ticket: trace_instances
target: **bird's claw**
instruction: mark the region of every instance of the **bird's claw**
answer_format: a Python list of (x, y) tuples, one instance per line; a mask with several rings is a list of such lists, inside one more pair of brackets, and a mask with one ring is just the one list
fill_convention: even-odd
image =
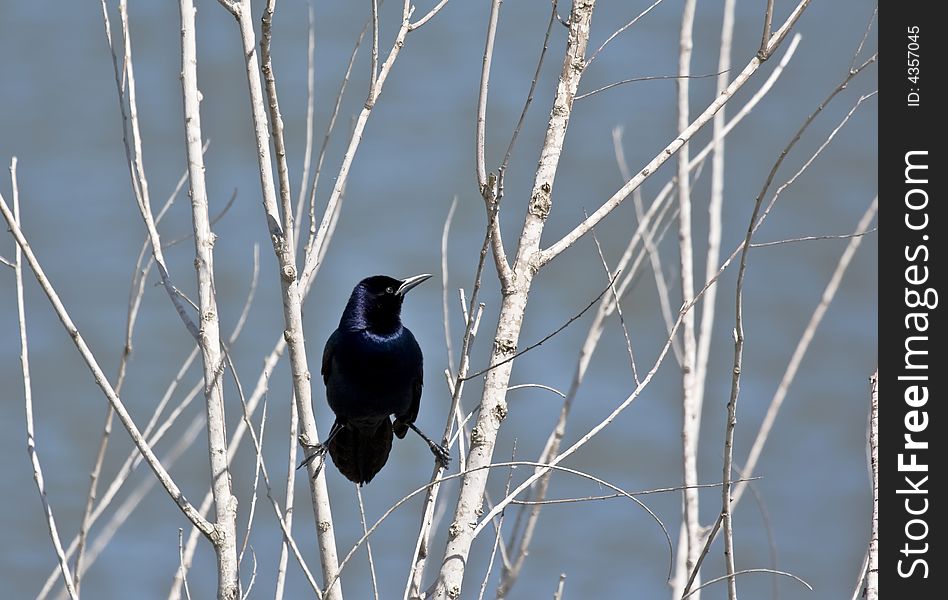
[(430, 444), (430, 448), (437, 462), (441, 468), (446, 469), (450, 466), (450, 453), (446, 447), (433, 443)]
[[(314, 451), (308, 456), (298, 465), (297, 470), (309, 464), (319, 457), (324, 457), (328, 450), (328, 446), (321, 443), (319, 443), (314, 446), (306, 446)], [(313, 474), (314, 478), (318, 476), (325, 462), (324, 461), (316, 466)]]

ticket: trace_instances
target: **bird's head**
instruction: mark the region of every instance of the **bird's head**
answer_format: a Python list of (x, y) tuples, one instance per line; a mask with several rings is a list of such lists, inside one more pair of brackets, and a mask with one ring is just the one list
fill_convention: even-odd
[(354, 288), (340, 322), (340, 327), (368, 330), (378, 334), (386, 334), (396, 331), (401, 326), (400, 313), (405, 294), (412, 289), (432, 276), (428, 274), (422, 274), (400, 280), (388, 276), (378, 275), (363, 279)]

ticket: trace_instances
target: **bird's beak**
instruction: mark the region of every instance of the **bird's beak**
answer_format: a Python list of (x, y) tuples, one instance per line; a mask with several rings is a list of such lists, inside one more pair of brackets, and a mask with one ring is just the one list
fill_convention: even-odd
[(396, 291), (396, 295), (403, 296), (409, 291), (433, 276), (430, 274), (421, 274), (414, 276), (402, 280), (401, 284)]

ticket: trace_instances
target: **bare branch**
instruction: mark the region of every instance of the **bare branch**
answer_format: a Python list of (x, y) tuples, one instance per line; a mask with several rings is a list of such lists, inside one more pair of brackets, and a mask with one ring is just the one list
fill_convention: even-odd
[(271, 54), (272, 22), (276, 0), (267, 0), (261, 21), (261, 54), (262, 64), (261, 69), (263, 74), (268, 105), (274, 150), (276, 157), (279, 188), (280, 212), (282, 216), (283, 242), (288, 246), (290, 252), (294, 252), (296, 247), (294, 218), (284, 137), (283, 117), (280, 111)]
[(182, 512), (204, 535), (210, 538), (214, 531), (213, 526), (202, 517), (186, 499), (144, 439), (121, 400), (116, 394), (79, 331), (70, 318), (58, 295), (43, 270), (1, 194), (0, 196), (0, 210), (40, 285), (83, 359), (92, 372), (95, 381), (111, 403), (123, 425), (166, 491)]
[[(123, 140), (133, 191), (151, 243), (153, 256), (157, 264), (162, 283), (179, 316), (196, 341), (199, 337), (199, 331), (179, 297), (180, 293), (173, 283), (162, 252), (162, 246), (152, 213), (149, 199), (147, 179), (144, 170), (136, 98), (136, 91), (126, 4), (125, 0), (120, 1), (119, 7), (122, 24), (124, 54), (121, 69), (114, 49), (109, 19), (104, 0), (101, 1), (106, 37), (110, 48), (117, 93), (123, 128)], [(124, 91), (126, 83), (128, 88), (128, 112), (126, 112), (126, 97)]]
[(453, 351), (452, 339), (450, 331), (450, 323), (448, 301), (448, 263), (447, 254), (450, 229), (458, 202), (458, 198), (455, 194), (450, 207), (442, 230), (441, 245), (442, 296), (442, 303), (443, 323), (448, 365), (455, 365)]
[(550, 339), (559, 333), (588, 311), (593, 306), (610, 290), (618, 277), (621, 273), (617, 271), (612, 277), (608, 285), (585, 307), (581, 311), (574, 315), (558, 328), (538, 341), (532, 344), (499, 362), (472, 374), (458, 379), (461, 382), (475, 378), (512, 361), (516, 358), (534, 349)]
[[(772, 35), (765, 45), (767, 49), (757, 54), (764, 60), (768, 59), (776, 49), (782, 42), (786, 36), (802, 15), (809, 4), (811, 0), (801, 0), (777, 32)], [(772, 6), (774, 0), (768, 0), (769, 5)], [(769, 9), (767, 13), (773, 13)]]
[[(301, 229), (302, 219), (313, 149), (315, 90), (315, 33), (313, 0), (308, 0), (307, 5), (307, 20), (308, 24), (307, 49), (307, 91), (306, 114), (306, 134), (304, 154), (299, 190), (295, 212), (296, 218), (294, 233), (294, 238), (298, 247), (301, 239)], [(310, 214), (311, 222), (314, 215)], [(299, 251), (297, 246), (293, 251)]]
[[(336, 124), (343, 96), (348, 85), (349, 80), (359, 48), (371, 22), (371, 18), (366, 22), (357, 38), (347, 64), (346, 70), (334, 103), (333, 109), (322, 141), (312, 184), (310, 188), (309, 205), (309, 235), (306, 248), (306, 254), (310, 253), (315, 244), (317, 231), (315, 212), (315, 198), (319, 180), (328, 145)], [(337, 217), (341, 207), (337, 203), (330, 217), (330, 224), (324, 236), (330, 237), (331, 225)], [(329, 244), (321, 244), (325, 247)]]
[(440, 0), (438, 4), (433, 7), (432, 9), (416, 22), (410, 24), (409, 31), (415, 30), (422, 26), (429, 21), (447, 4), (448, 0)]
[(184, 565), (183, 544), (183, 529), (179, 527), (178, 532), (179, 560), (179, 571), (182, 577), (186, 599), (190, 600), (191, 598)]
[[(758, 53), (766, 53), (768, 46), (771, 34), (774, 5), (774, 0), (767, 0), (767, 5), (765, 10), (763, 31), (761, 45)], [(762, 55), (766, 59), (766, 54)]]
[[(273, 248), (279, 267), (286, 342), (288, 346), (293, 387), (300, 423), (300, 442), (309, 447), (319, 442), (318, 431), (312, 406), (308, 364), (301, 313), (303, 291), (306, 287), (306, 278), (298, 269), (292, 240), (293, 230), (287, 178), (281, 167), (281, 206), (283, 210), (282, 221), (274, 187), (269, 142), (269, 127), (262, 89), (250, 0), (241, 0), (237, 15), (252, 109), (251, 113), (256, 144), (264, 212)], [(333, 522), (325, 474), (315, 471), (316, 465), (311, 465), (309, 470), (310, 494), (317, 525), (316, 532), (324, 581), (335, 581), (338, 568)], [(273, 121), (274, 133), (282, 131), (271, 70), (267, 79), (271, 115), (277, 115)], [(329, 600), (342, 600), (341, 582), (325, 591)], [(341, 195), (345, 176), (341, 173), (334, 195)], [(279, 159), (282, 144), (274, 136), (275, 143)], [(331, 219), (331, 210), (327, 209), (326, 230)], [(279, 513), (279, 507), (273, 502), (274, 510)], [(308, 258), (314, 258), (319, 252), (314, 252)], [(326, 241), (324, 228), (322, 242)]]
[[(734, 576), (752, 573), (768, 573), (786, 576), (799, 582), (809, 590), (813, 592), (813, 587), (800, 577), (787, 572), (771, 569), (758, 568), (756, 569), (746, 569), (735, 572)], [(683, 598), (691, 597), (697, 591), (714, 583), (726, 580), (730, 576), (722, 576), (710, 580), (686, 594)]]
[(618, 314), (621, 326), (625, 339), (634, 381), (637, 385), (639, 382), (639, 378), (630, 337), (621, 308), (619, 297), (615, 284), (615, 280), (618, 276), (619, 272), (613, 275), (607, 263), (597, 236), (593, 229), (592, 234), (600, 260), (607, 277), (610, 279), (609, 289), (612, 291), (613, 303)]
[(378, 74), (379, 38), (378, 4), (378, 0), (371, 0), (372, 43), (370, 67), (369, 102), (374, 103), (377, 84)]
[[(539, 253), (536, 261), (539, 266), (547, 263), (574, 243), (626, 199), (628, 195), (681, 148), (683, 144), (697, 133), (730, 98), (738, 90), (746, 83), (762, 64), (762, 60), (755, 55), (722, 94), (718, 95), (712, 103), (684, 130), (631, 179), (624, 184), (616, 193), (591, 215), (559, 240)], [(782, 28), (783, 34), (772, 46), (774, 50), (810, 0), (802, 0)]]
[(553, 600), (562, 600), (565, 583), (566, 575), (565, 573), (561, 573), (559, 577), (557, 587), (555, 591), (553, 596)]
[[(668, 536), (666, 527), (659, 517), (641, 501), (621, 488), (611, 483), (579, 470), (558, 466), (528, 461), (508, 461), (476, 467), (454, 474), (446, 475), (415, 489), (389, 507), (358, 541), (354, 544), (340, 564), (341, 572), (361, 546), (389, 516), (416, 496), (432, 486), (454, 479), (466, 476), (473, 470), (489, 470), (495, 468), (522, 466), (529, 466), (560, 471), (580, 477), (609, 488), (626, 497), (645, 510), (660, 527), (664, 533), (671, 553), (671, 541)], [(501, 506), (497, 504), (492, 511), (491, 519), (499, 513), (512, 500), (509, 494)], [(486, 520), (481, 522), (478, 532), (491, 520)], [(517, 495), (516, 490), (512, 494)]]
[[(313, 243), (307, 250), (304, 266), (299, 275), (300, 287), (306, 288), (319, 263), (318, 258), (322, 253), (322, 247), (328, 243), (327, 232), (343, 193), (351, 166), (361, 141), (365, 126), (380, 92), (400, 51), (404, 45), (409, 26), (409, 20), (412, 10), (405, 1), (406, 14), (388, 56), (381, 66), (375, 85), (368, 93), (366, 102), (355, 123), (354, 128), (323, 217), (315, 236)], [(300, 415), (304, 425), (303, 430), (306, 434), (304, 413), (301, 408)]]
[[(503, 548), (500, 543), (502, 536), (502, 528), (505, 515), (505, 511), (501, 511), (497, 524), (491, 553), (487, 568), (479, 590), (478, 600), (482, 600), (488, 584), (497, 553), (499, 547), (503, 553)], [(504, 493), (505, 497), (509, 493), (513, 472), (513, 466), (508, 470), (508, 474), (505, 486)], [(511, 461), (514, 460), (516, 452), (516, 441), (511, 456)]]
[(878, 13), (878, 4), (873, 8), (873, 12), (867, 25), (863, 36), (854, 53), (850, 66), (851, 71), (856, 68), (856, 63), (868, 38), (871, 31), (873, 22), (875, 21)]
[(566, 394), (550, 386), (540, 384), (532, 383), (526, 384), (520, 384), (507, 387), (507, 392), (512, 391), (519, 389), (528, 388), (537, 388), (542, 389), (553, 392), (562, 398), (566, 399)]
[(781, 245), (791, 243), (818, 240), (841, 239), (849, 239), (854, 237), (858, 237), (873, 233), (878, 231), (878, 227), (874, 227), (865, 231), (856, 233), (833, 235), (809, 236), (785, 239), (771, 242), (764, 242), (751, 244), (751, 248), (757, 248)]
[(618, 86), (630, 83), (647, 81), (668, 80), (691, 79), (700, 79), (718, 76), (722, 74), (721, 72), (701, 75), (689, 75), (685, 76), (677, 75), (651, 76), (643, 76), (625, 79), (602, 86), (591, 91), (579, 94), (575, 97), (574, 102), (582, 99)]
[(488, 91), (492, 58), (501, 0), (492, 0), (487, 30), (487, 34), (483, 56), (477, 107), (475, 147), (476, 167), (476, 174), (479, 188), (486, 199), (488, 182), (485, 155), (486, 149), (486, 115)]
[(503, 289), (509, 287), (512, 277), (502, 240), (499, 219), (499, 208), (498, 179), (493, 174), (488, 178), (486, 163), (486, 114), (491, 63), (501, 0), (492, 0), (482, 65), (479, 90), (475, 134), (476, 175), (479, 189), (484, 200), (487, 212), (491, 237), (491, 247), (498, 275)]
[[(843, 277), (862, 240), (861, 236), (857, 235), (850, 238), (849, 243), (838, 261), (834, 272), (826, 286), (816, 307), (796, 346), (764, 417), (747, 458), (744, 462), (744, 473), (749, 476), (753, 474), (754, 470), (790, 387), (795, 377), (812, 340), (836, 293)], [(859, 234), (866, 231), (874, 218), (878, 207), (878, 196), (872, 201), (856, 226), (855, 233)], [(737, 484), (733, 494), (733, 503), (737, 505), (745, 490), (746, 484)]]
[[(682, 359), (681, 366), (682, 410), (682, 465), (684, 489), (682, 496), (682, 525), (685, 543), (679, 546), (678, 552), (685, 554), (684, 567), (687, 572), (692, 572), (700, 550), (703, 531), (700, 523), (699, 494), (693, 486), (698, 483), (697, 457), (702, 408), (701, 398), (696, 392), (697, 348), (694, 311), (682, 314)], [(681, 146), (677, 158), (677, 180), (679, 269), (682, 306), (689, 304), (694, 300), (694, 273), (691, 190), (689, 162), (689, 145), (686, 140)], [(690, 74), (696, 0), (686, 0), (683, 6), (679, 39), (679, 55), (677, 88), (677, 122), (679, 137), (686, 139), (684, 133), (688, 129), (690, 118)]]
[[(366, 544), (366, 548), (370, 572), (374, 600), (379, 600), (378, 586), (371, 545), (367, 539)], [(363, 502), (360, 485), (355, 485), (359, 508), (360, 520), (363, 530), (363, 534), (367, 534), (367, 526)]]
[(214, 277), (213, 236), (211, 229), (205, 181), (197, 72), (195, 8), (192, 0), (180, 0), (182, 64), (182, 89), (184, 109), (184, 120), (195, 249), (195, 267), (197, 272), (201, 327), (198, 339), (203, 359), (209, 457), (215, 508), (214, 535), (211, 539), (217, 555), (218, 579), (218, 597), (230, 599), (239, 597), (240, 589), (236, 536), (237, 501), (232, 492), (230, 472), (226, 456), (227, 440), (223, 388), (220, 376), (224, 369)]
[[(43, 473), (36, 444), (33, 417), (32, 390), (29, 361), (28, 338), (26, 330), (25, 304), (22, 271), (22, 248), (16, 245), (13, 265), (14, 269), (17, 305), (17, 316), (20, 346), (20, 358), (23, 383), (26, 420), (27, 451), (30, 458), (35, 483), (45, 515), (47, 527), (65, 587), (68, 594), (74, 600), (79, 598), (77, 587), (79, 576), (74, 579), (62, 546), (52, 508), (47, 495)], [(12, 157), (10, 167), (12, 185), (13, 219), (18, 225), (20, 222), (19, 199), (16, 171), (17, 157)], [(4, 215), (6, 217), (6, 204), (3, 203)]]
[[(483, 303), (476, 312), (468, 309), (463, 289), (459, 290), (462, 311), (465, 323), (465, 329), (462, 339), (461, 354), (456, 378), (452, 378), (448, 371), (449, 387), (452, 398), (441, 443), (450, 449), (455, 422), (458, 427), (459, 466), (463, 471), (466, 467), (463, 454), (463, 441), (464, 424), (461, 420), (461, 399), (464, 387), (464, 379), (470, 367), (470, 354), (482, 313)], [(429, 552), (429, 544), (433, 528), (434, 512), (441, 486), (437, 481), (442, 472), (440, 464), (436, 462), (430, 480), (430, 484), (424, 500), (420, 528), (412, 558), (412, 564), (403, 596), (404, 600), (419, 595), (421, 590), (421, 581)], [(471, 299), (472, 305), (476, 302), (480, 292), (483, 272), (489, 245), (491, 240), (491, 231), (488, 227), (480, 250), (473, 283)]]
[(603, 49), (615, 38), (641, 19), (659, 5), (664, 0), (656, 0), (656, 1), (625, 24), (610, 35), (592, 54), (585, 62), (585, 66), (588, 67), (596, 58)]

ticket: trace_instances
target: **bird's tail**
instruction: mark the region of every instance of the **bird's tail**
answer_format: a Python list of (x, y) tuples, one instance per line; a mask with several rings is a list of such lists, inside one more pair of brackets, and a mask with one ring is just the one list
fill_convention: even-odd
[(391, 420), (387, 418), (379, 423), (375, 430), (358, 428), (348, 425), (342, 427), (328, 443), (328, 451), (336, 467), (347, 479), (361, 485), (369, 482), (385, 465), (391, 450), (393, 438), (393, 430)]

